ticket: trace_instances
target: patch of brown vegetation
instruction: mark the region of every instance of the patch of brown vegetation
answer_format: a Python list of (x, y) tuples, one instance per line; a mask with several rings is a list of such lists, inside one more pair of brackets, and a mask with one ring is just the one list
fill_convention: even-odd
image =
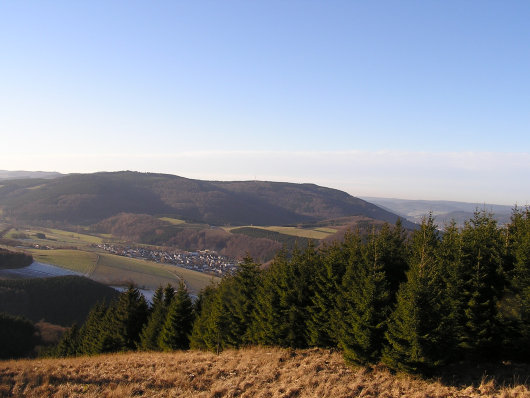
[(154, 217), (146, 214), (121, 213), (106, 219), (93, 226), (94, 230), (99, 233), (107, 233), (128, 241), (141, 242), (144, 236), (149, 235), (156, 234), (157, 229), (170, 224)]
[(174, 246), (187, 250), (199, 250), (206, 249), (216, 251), (222, 255), (232, 258), (241, 259), (248, 253), (254, 260), (261, 262), (270, 260), (281, 249), (282, 245), (278, 242), (263, 238), (253, 238), (248, 236), (229, 233), (221, 229), (206, 229), (200, 230), (186, 229), (182, 229), (173, 236), (169, 241)]
[(53, 345), (58, 343), (65, 332), (68, 328), (61, 326), (46, 322), (42, 320), (34, 324), (38, 330), (41, 341), (44, 345)]
[(217, 356), (211, 353), (195, 351), (167, 353), (130, 353), (68, 359), (49, 359), (0, 362), (0, 396), (55, 397), (123, 397), (138, 396), (163, 397), (396, 397), (530, 397), (530, 391), (527, 385), (499, 386), (492, 380), (485, 380), (477, 386), (464, 386), (460, 387), (445, 385), (438, 381), (426, 381), (411, 376), (393, 375), (385, 368), (350, 368), (345, 365), (339, 352), (325, 350), (290, 350), (271, 348), (252, 348), (241, 350), (226, 351)]

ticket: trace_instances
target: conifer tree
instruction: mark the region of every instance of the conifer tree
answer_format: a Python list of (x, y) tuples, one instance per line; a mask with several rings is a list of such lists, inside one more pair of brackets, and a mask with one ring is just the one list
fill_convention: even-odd
[(66, 357), (75, 356), (80, 353), (80, 330), (76, 323), (66, 331), (57, 345), (53, 351), (53, 356), (60, 357)]
[(216, 343), (211, 341), (213, 341), (209, 327), (210, 316), (212, 315), (214, 304), (213, 306), (217, 293), (217, 287), (210, 285), (201, 291), (198, 298), (195, 303), (194, 307), (195, 321), (194, 320), (190, 341), (190, 346), (192, 349), (211, 350), (215, 350)]
[(500, 337), (498, 303), (504, 287), (505, 277), (502, 266), (502, 239), (492, 215), (483, 210), (475, 212), (474, 216), (465, 226), (462, 232), (462, 260), (465, 271), (465, 279), (464, 292), (466, 301), (465, 316), (461, 346), (467, 353), (467, 355), (475, 358), (486, 357), (490, 358), (500, 351)]
[(444, 305), (448, 312), (447, 316), (444, 322), (449, 333), (446, 335), (448, 351), (447, 353), (452, 359), (456, 359), (460, 358), (462, 354), (459, 345), (463, 338), (463, 333), (465, 322), (465, 312), (466, 306), (465, 287), (468, 274), (462, 260), (462, 236), (454, 220), (445, 226), (443, 237), (438, 248), (438, 257), (443, 283), (444, 294), (442, 298)]
[(190, 345), (194, 348), (204, 348), (218, 352), (228, 347), (238, 347), (252, 342), (250, 328), (253, 318), (256, 294), (260, 272), (259, 267), (248, 255), (243, 261), (234, 275), (225, 277), (216, 288), (211, 287), (201, 294), (197, 303), (199, 315), (194, 325)]
[(384, 340), (384, 334), (386, 330), (386, 323), (395, 303), (398, 286), (405, 280), (405, 272), (408, 267), (407, 261), (408, 249), (406, 242), (406, 235), (399, 218), (395, 226), (391, 228), (386, 222), (377, 233), (374, 227), (366, 243), (362, 244), (360, 236), (354, 237), (351, 241), (349, 251), (350, 259), (343, 279), (341, 296), (342, 302), (339, 310), (343, 320), (339, 341), (339, 345), (343, 350), (344, 357), (347, 362), (362, 364), (379, 362)]
[(227, 303), (224, 299), (226, 296), (225, 292), (228, 290), (228, 283), (224, 284), (221, 284), (210, 302), (209, 314), (206, 323), (206, 330), (205, 339), (208, 349), (217, 353), (218, 354), (226, 348), (233, 347), (235, 343), (232, 338), (232, 318), (228, 308)]
[(225, 301), (227, 286), (232, 283), (232, 278), (227, 278), (222, 280), (218, 286), (210, 286), (202, 292), (199, 298), (199, 304), (195, 307), (199, 309), (195, 323), (194, 321), (190, 342), (190, 346), (195, 349), (206, 349), (218, 353), (227, 347), (233, 347), (235, 343), (232, 339), (231, 329), (231, 322), (234, 318), (231, 315)]
[(174, 288), (169, 282), (163, 290), (163, 304), (166, 309), (169, 308), (169, 307), (175, 296), (175, 290)]
[(180, 282), (178, 289), (168, 309), (165, 322), (159, 336), (159, 345), (162, 349), (167, 351), (179, 349), (189, 349), (189, 338), (193, 325), (193, 307), (192, 302), (186, 287), (183, 282)]
[(250, 331), (250, 327), (252, 320), (252, 316), (255, 304), (255, 299), (260, 273), (259, 265), (256, 263), (247, 255), (239, 266), (236, 273), (230, 280), (222, 291), (223, 295), (223, 300), (226, 304), (230, 320), (230, 326), (229, 330), (231, 346), (238, 347), (242, 344), (247, 344), (251, 342)]
[(148, 321), (143, 328), (140, 337), (139, 348), (143, 350), (159, 350), (158, 339), (166, 318), (167, 310), (164, 292), (171, 286), (169, 285), (165, 289), (160, 286), (155, 292), (153, 298), (153, 302), (150, 309), (150, 313)]
[(280, 281), (283, 277), (284, 270), (288, 267), (288, 262), (287, 255), (285, 250), (281, 250), (276, 256), (268, 269), (262, 273), (261, 283), (258, 287), (256, 294), (255, 304), (250, 331), (251, 338), (254, 343), (267, 346), (280, 344), (282, 316), (284, 309), (280, 301)]
[(510, 251), (513, 258), (513, 271), (511, 274), (510, 289), (511, 287), (509, 302), (511, 313), (509, 314), (514, 321), (516, 329), (508, 342), (513, 356), (523, 359), (530, 357), (530, 208), (528, 207), (524, 210), (514, 210), (509, 228), (512, 240), (510, 247)]
[(313, 294), (312, 275), (319, 261), (318, 254), (312, 241), (310, 241), (307, 247), (304, 251), (295, 250), (291, 259), (288, 263), (280, 280), (280, 303), (284, 308), (282, 323), (280, 327), (281, 332), (279, 344), (286, 347), (299, 348), (308, 347), (307, 327), (306, 326), (309, 315), (309, 308), (311, 305), (311, 297)]
[(107, 310), (107, 316), (110, 333), (105, 343), (105, 351), (115, 351), (135, 349), (139, 341), (141, 331), (147, 320), (148, 312), (148, 308), (147, 303), (144, 297), (136, 287), (130, 285), (126, 291), (120, 294), (118, 301)]
[(383, 350), (382, 361), (393, 368), (413, 372), (425, 372), (440, 364), (447, 356), (447, 331), (445, 322), (449, 312), (444, 303), (444, 287), (441, 268), (437, 253), (439, 244), (438, 233), (431, 214), (427, 219), (422, 222), (421, 228), (414, 233), (411, 248), (410, 268), (407, 274), (407, 281), (399, 288), (396, 307), (387, 323), (388, 329), (385, 334), (387, 342)]
[(341, 293), (341, 302), (339, 309), (342, 322), (339, 341), (339, 345), (342, 349), (345, 360), (350, 363), (364, 364), (377, 362), (380, 357), (387, 318), (391, 310), (391, 297), (390, 284), (386, 274), (386, 265), (382, 260), (381, 239), (373, 232), (366, 245), (362, 245), (360, 235), (352, 236), (348, 243), (348, 252), (349, 256), (347, 268), (343, 279)]
[[(346, 251), (342, 244), (336, 243), (323, 249), (320, 257), (321, 261), (315, 262), (316, 266), (313, 272), (314, 277), (312, 282), (313, 292), (311, 296), (311, 304), (308, 309), (309, 315), (307, 323), (308, 337), (308, 344), (311, 346), (324, 347), (332, 347), (336, 346), (338, 341), (337, 322), (337, 297), (339, 293), (343, 276), (346, 268)], [(345, 240), (348, 241), (350, 233), (346, 235)]]
[(405, 230), (402, 225), (402, 221), (398, 218), (394, 226), (385, 223), (379, 232), (376, 236), (376, 245), (378, 253), (373, 255), (378, 257), (378, 261), (383, 267), (389, 287), (390, 293), (390, 300), (395, 303), (395, 296), (399, 288), (400, 284), (406, 280), (406, 272), (408, 269), (408, 247), (406, 243), (407, 235)]
[[(149, 306), (149, 313), (151, 314), (154, 310), (157, 307), (163, 304), (164, 298), (164, 288), (160, 285), (155, 291), (153, 295), (153, 298), (151, 303)], [(169, 283), (168, 286), (170, 286)]]
[(251, 328), (251, 336), (255, 343), (265, 345), (278, 345), (284, 347), (302, 348), (308, 346), (306, 325), (308, 317), (308, 309), (311, 304), (312, 287), (311, 282), (311, 273), (314, 268), (318, 257), (314, 247), (311, 243), (303, 252), (296, 249), (289, 260), (285, 251), (279, 253), (267, 271), (263, 273), (262, 283), (257, 294), (253, 320)]
[(108, 307), (103, 303), (98, 303), (90, 311), (85, 322), (80, 330), (80, 341), (79, 354), (92, 355), (105, 352), (105, 346), (104, 341), (110, 333), (109, 325), (106, 324)]

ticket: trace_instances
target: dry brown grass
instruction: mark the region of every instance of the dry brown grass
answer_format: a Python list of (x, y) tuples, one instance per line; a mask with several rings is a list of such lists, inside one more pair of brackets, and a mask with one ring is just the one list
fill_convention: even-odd
[(492, 380), (485, 380), (477, 386), (466, 386), (460, 387), (445, 385), (438, 381), (426, 381), (409, 376), (393, 375), (384, 368), (350, 368), (345, 365), (339, 353), (325, 350), (287, 350), (271, 348), (254, 348), (236, 351), (226, 351), (219, 355), (199, 351), (167, 353), (131, 353), (67, 359), (53, 359), (10, 361), (0, 362), (0, 396), (55, 397), (124, 397), (137, 396), (162, 397), (381, 397), (530, 397), (528, 386), (523, 384), (507, 387), (499, 386)]

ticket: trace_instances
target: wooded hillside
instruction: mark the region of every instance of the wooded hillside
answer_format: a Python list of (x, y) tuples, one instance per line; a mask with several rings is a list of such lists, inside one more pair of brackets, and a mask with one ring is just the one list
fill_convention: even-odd
[(31, 179), (4, 181), (0, 187), (0, 204), (6, 216), (20, 220), (77, 224), (93, 224), (122, 212), (153, 215), (165, 215), (190, 221), (216, 225), (286, 225), (313, 222), (326, 219), (360, 215), (393, 223), (397, 216), (374, 205), (341, 191), (310, 184), (298, 184), (260, 181), (220, 182), (196, 180), (171, 175), (123, 171), (122, 172), (67, 175), (50, 180), (42, 179)]
[(91, 308), (98, 302), (103, 300), (110, 301), (118, 297), (118, 292), (111, 288), (86, 278), (75, 276), (58, 277), (37, 279), (5, 280), (0, 280), (0, 312), (23, 316), (35, 322), (43, 320), (68, 327), (74, 323), (82, 324)]

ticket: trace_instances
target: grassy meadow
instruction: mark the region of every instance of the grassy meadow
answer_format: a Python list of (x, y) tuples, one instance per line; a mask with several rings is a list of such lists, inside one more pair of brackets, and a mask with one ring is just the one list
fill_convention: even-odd
[[(126, 353), (77, 358), (6, 361), (0, 362), (0, 397), (129, 397), (134, 396), (157, 397), (346, 397), (410, 397), (414, 398), (433, 397), (530, 397), (529, 380), (518, 380), (513, 374), (510, 382), (498, 375), (484, 375), (474, 379), (445, 382), (441, 379), (425, 380), (406, 375), (394, 375), (385, 368), (352, 368), (345, 365), (339, 352), (321, 349), (293, 350), (274, 348), (250, 348), (238, 350), (227, 350), (218, 355), (209, 352), (191, 351), (164, 353)], [(528, 373), (528, 367), (516, 371)]]
[(177, 285), (180, 280), (184, 280), (190, 291), (196, 293), (206, 286), (213, 282), (217, 282), (219, 278), (203, 273), (174, 266), (120, 256), (107, 253), (98, 253), (93, 251), (75, 250), (46, 250), (30, 249), (29, 251), (37, 261), (54, 265), (79, 272), (99, 282), (109, 285), (124, 285), (131, 283), (143, 288), (154, 289), (161, 285), (169, 283)]
[(161, 217), (160, 220), (165, 221), (173, 225), (182, 225), (187, 223), (183, 220), (167, 217)]
[[(323, 239), (337, 232), (337, 230), (333, 228), (324, 227), (314, 228), (299, 228), (295, 227), (275, 226), (247, 226), (247, 228), (252, 228), (275, 232), (286, 235), (297, 237), (319, 240)], [(224, 229), (229, 232), (234, 229), (242, 228), (244, 227), (227, 227)]]
[[(102, 237), (82, 233), (78, 233), (64, 230), (47, 228), (26, 228), (14, 229), (14, 228), (6, 233), (6, 237), (18, 239), (22, 235), (26, 235), (28, 240), (29, 238), (33, 244), (59, 244), (66, 245), (87, 246), (93, 244), (99, 244), (103, 242)], [(44, 234), (45, 238), (43, 239), (36, 236), (38, 234)]]
[[(108, 241), (112, 236), (97, 236), (50, 228), (28, 227), (6, 231), (6, 237), (19, 239), (23, 235), (28, 237), (21, 241), (44, 246), (49, 245), (53, 247), (69, 247), (65, 249), (44, 250), (33, 248), (24, 249), (34, 257), (35, 261), (50, 264), (78, 272), (96, 281), (109, 285), (124, 285), (131, 283), (146, 289), (155, 289), (159, 286), (169, 283), (177, 285), (180, 280), (184, 280), (191, 293), (196, 293), (211, 283), (216, 283), (220, 278), (203, 273), (183, 268), (154, 262), (115, 255), (94, 249), (93, 245)], [(181, 224), (181, 220), (173, 219), (165, 221)], [(45, 234), (45, 239), (37, 237), (37, 234)]]
[(90, 274), (98, 260), (98, 253), (71, 249), (59, 249), (51, 250), (29, 249), (27, 251), (32, 255), (35, 261), (54, 265), (74, 271), (84, 274)]

